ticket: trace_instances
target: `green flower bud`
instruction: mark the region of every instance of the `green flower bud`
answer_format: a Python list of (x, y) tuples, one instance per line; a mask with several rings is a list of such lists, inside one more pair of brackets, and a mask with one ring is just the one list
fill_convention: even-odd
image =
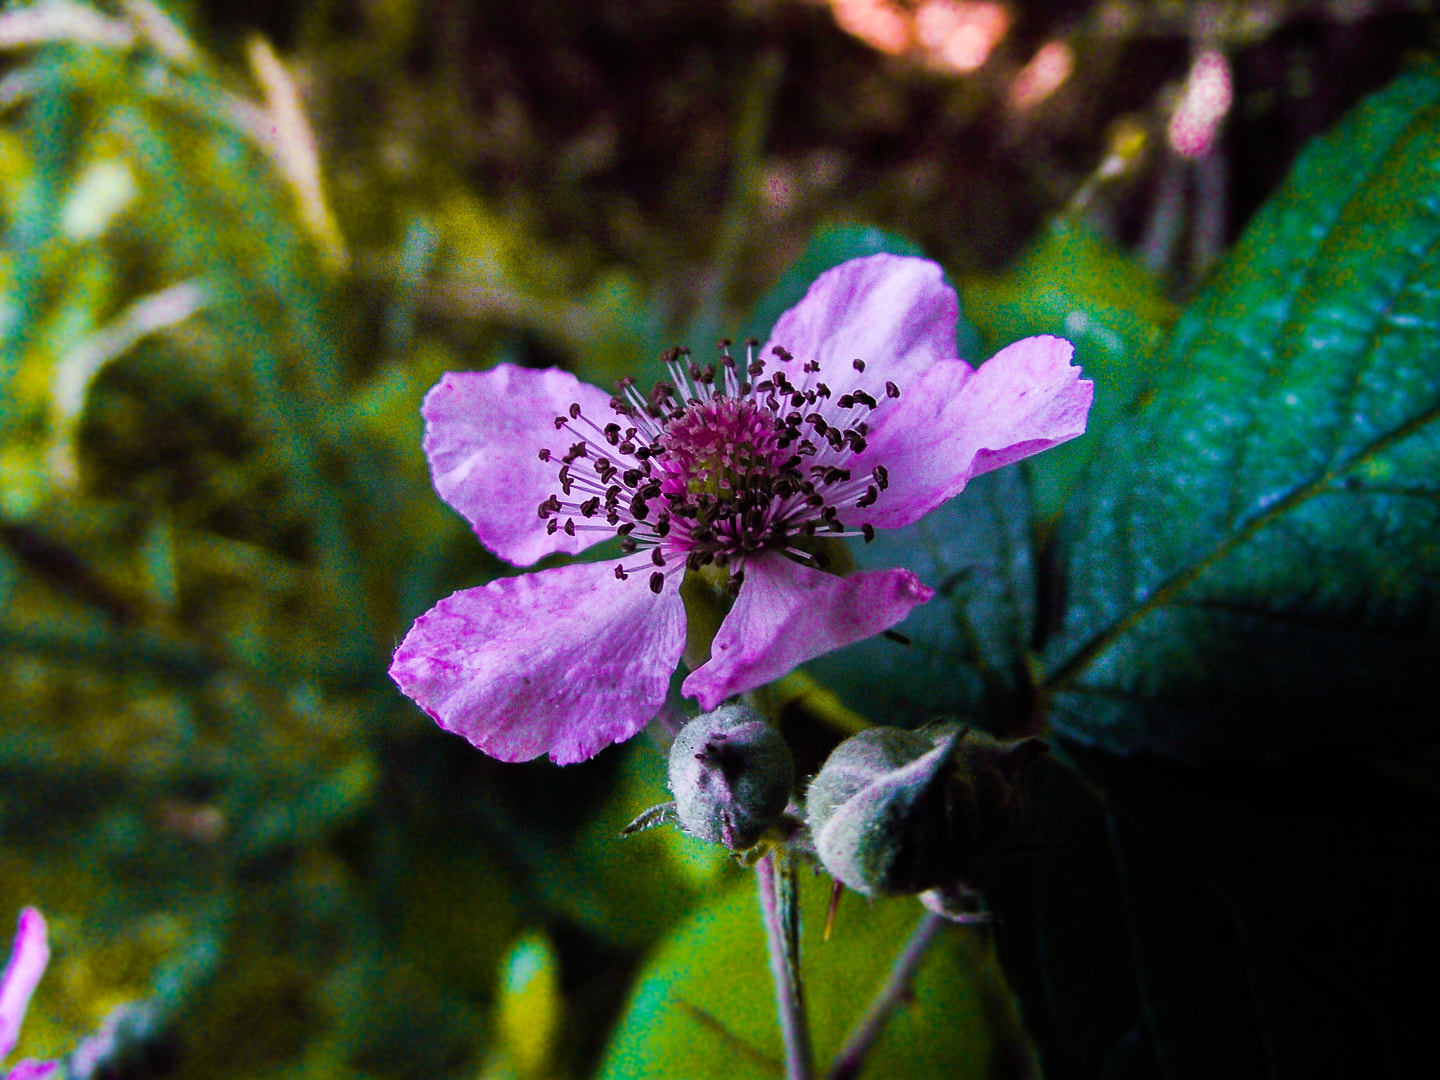
[(1028, 823), (1029, 804), (1023, 786), (1023, 771), (1045, 745), (1034, 738), (1010, 745), (968, 728), (921, 733), (892, 728), (872, 728), (845, 741), (831, 755), (807, 792), (807, 819), (820, 861), (839, 882), (868, 897), (917, 894), (976, 879), (980, 859), (1018, 844)]
[(780, 822), (794, 786), (794, 768), (789, 749), (777, 731), (749, 706), (735, 702), (693, 719), (680, 729), (669, 756), (669, 785), (675, 797), (676, 814), (682, 827), (691, 834), (739, 852), (754, 846), (766, 831)]

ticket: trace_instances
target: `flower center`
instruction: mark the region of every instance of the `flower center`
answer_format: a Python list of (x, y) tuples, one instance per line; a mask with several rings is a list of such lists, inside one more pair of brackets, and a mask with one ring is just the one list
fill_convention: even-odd
[[(537, 507), (548, 532), (604, 529), (618, 534), (627, 557), (648, 548), (649, 562), (616, 565), (617, 579), (649, 568), (651, 589), (661, 593), (670, 574), (714, 564), (729, 569), (731, 593), (739, 592), (747, 556), (772, 548), (813, 565), (821, 560), (795, 544), (820, 532), (873, 539), (874, 529), (867, 522), (852, 530), (843, 518), (874, 504), (889, 482), (885, 468), (878, 464), (862, 477), (852, 476), (855, 457), (865, 450), (869, 413), (900, 393), (894, 383), (885, 383), (882, 398), (857, 388), (834, 399), (814, 360), (801, 365), (797, 384), (785, 372), (795, 361), (783, 348), (773, 349), (780, 365), (766, 378), (764, 361), (753, 356), (758, 343), (747, 341), (748, 361), (742, 366), (729, 354), (729, 342), (722, 341), (718, 366), (686, 365), (687, 350), (669, 349), (662, 357), (672, 375), (643, 397), (628, 379), (610, 403), (615, 419), (601, 426), (575, 403), (554, 425), (578, 439), (560, 459), (559, 489)], [(540, 449), (541, 460), (555, 460), (551, 449)], [(864, 362), (855, 360), (853, 370), (863, 374)]]

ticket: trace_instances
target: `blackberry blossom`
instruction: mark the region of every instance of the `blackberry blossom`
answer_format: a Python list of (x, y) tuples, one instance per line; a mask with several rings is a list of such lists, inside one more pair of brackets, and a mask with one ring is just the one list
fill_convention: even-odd
[(820, 276), (799, 305), (782, 315), (764, 349), (748, 341), (740, 358), (722, 341), (716, 361), (701, 366), (682, 348), (663, 355), (670, 376), (645, 394), (629, 379), (611, 396), (558, 370), (535, 371), (504, 363), (482, 373), (448, 373), (426, 396), (426, 449), (438, 493), (471, 522), (482, 543), (516, 566), (620, 537), (619, 559), (548, 569), (457, 592), (419, 619), (396, 652), (390, 673), (400, 687), (443, 726), (504, 761), (548, 754), (559, 764), (582, 760), (636, 732), (659, 708), (685, 645), (685, 610), (678, 586), (688, 572), (724, 585), (734, 602), (710, 645), (710, 658), (687, 676), (682, 689), (709, 711), (727, 697), (769, 682), (815, 656), (888, 629), (934, 593), (903, 568), (838, 576), (826, 572), (814, 536), (872, 538), (876, 529), (908, 525), (963, 489), (969, 478), (1083, 433), (1094, 388), (1070, 363), (1071, 345), (1053, 337), (1026, 338), (976, 369), (953, 356), (958, 303), (937, 265), (921, 259), (881, 255), (850, 261)]

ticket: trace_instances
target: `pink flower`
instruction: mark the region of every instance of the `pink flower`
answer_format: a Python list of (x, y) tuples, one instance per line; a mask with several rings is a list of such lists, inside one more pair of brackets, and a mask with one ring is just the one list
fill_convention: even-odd
[(439, 724), (501, 760), (520, 761), (546, 753), (559, 764), (576, 762), (634, 734), (659, 709), (685, 645), (685, 611), (678, 588), (687, 569), (726, 584), (734, 602), (711, 644), (710, 659), (687, 676), (682, 688), (705, 708), (782, 676), (802, 662), (895, 625), (933, 592), (903, 568), (838, 576), (822, 572), (806, 544), (811, 536), (864, 536), (910, 524), (963, 489), (970, 478), (1077, 436), (1084, 430), (1094, 387), (1070, 363), (1070, 343), (1048, 336), (1018, 341), (976, 370), (953, 356), (958, 303), (936, 263), (880, 254), (823, 273), (799, 304), (780, 318), (765, 349), (701, 368), (677, 350), (667, 356), (672, 379), (645, 396), (627, 382), (614, 397), (559, 370), (536, 371), (503, 364), (483, 373), (447, 373), (425, 399), (426, 448), (436, 487), (492, 551), (519, 566), (556, 552), (577, 553), (618, 534), (620, 561), (581, 563), (503, 579), (449, 596), (418, 620), (395, 653), (390, 675)]
[[(22, 911), (10, 959), (0, 979), (0, 1063), (14, 1049), (32, 995), (48, 963), (49, 955), (46, 924), (39, 910), (27, 907)], [(17, 1064), (6, 1076), (5, 1080), (44, 1080), (58, 1074), (59, 1063), (24, 1060)]]

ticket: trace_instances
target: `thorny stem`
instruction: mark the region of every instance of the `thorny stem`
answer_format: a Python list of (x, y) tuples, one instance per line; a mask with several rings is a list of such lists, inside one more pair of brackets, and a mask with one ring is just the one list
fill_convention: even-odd
[(785, 917), (779, 892), (779, 877), (785, 875), (793, 892), (794, 866), (788, 853), (771, 851), (756, 864), (759, 898), (768, 941), (771, 972), (775, 987), (777, 1008), (785, 1050), (787, 1080), (814, 1080), (813, 1058), (800, 978), (798, 921), (794, 914), (795, 896), (791, 896), (791, 917)]
[(828, 1075), (828, 1080), (852, 1080), (860, 1074), (865, 1058), (881, 1034), (892, 1013), (910, 994), (912, 982), (921, 963), (946, 921), (942, 916), (927, 910), (897, 959), (885, 984), (873, 1000), (864, 1017), (850, 1035), (837, 1057)]

